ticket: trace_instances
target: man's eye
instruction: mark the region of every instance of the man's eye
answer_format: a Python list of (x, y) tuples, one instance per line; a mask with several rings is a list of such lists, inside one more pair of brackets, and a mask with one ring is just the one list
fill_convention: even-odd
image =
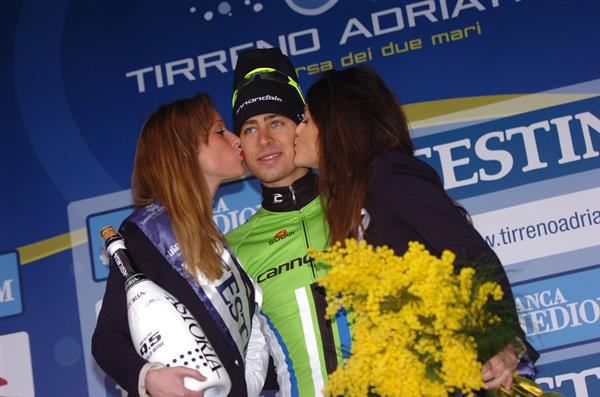
[(249, 127), (243, 130), (244, 135), (245, 134), (249, 134), (253, 133), (256, 129), (255, 127)]
[(283, 122), (279, 120), (274, 120), (271, 122), (271, 126), (274, 127), (279, 127), (283, 125)]

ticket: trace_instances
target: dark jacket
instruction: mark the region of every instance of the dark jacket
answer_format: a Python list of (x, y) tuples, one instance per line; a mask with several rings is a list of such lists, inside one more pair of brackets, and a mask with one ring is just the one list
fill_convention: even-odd
[[(500, 284), (504, 292), (504, 297), (514, 308), (515, 317), (514, 322), (524, 342), (526, 337), (518, 323), (514, 301), (509, 281), (498, 257), (467, 219), (466, 212), (448, 196), (439, 177), (433, 168), (415, 157), (396, 150), (392, 150), (379, 155), (372, 164), (371, 172), (365, 208), (370, 216), (370, 222), (365, 234), (366, 241), (375, 246), (386, 245), (394, 250), (397, 255), (401, 255), (407, 250), (409, 241), (420, 241), (432, 255), (439, 256), (446, 248), (456, 254), (455, 267), (458, 271), (463, 265), (473, 267), (478, 271), (482, 270)], [(529, 345), (528, 352), (533, 361), (540, 355)]]
[[(134, 223), (124, 222), (120, 231), (124, 238), (131, 259), (145, 276), (183, 302), (202, 327), (230, 376), (232, 387), (229, 396), (247, 396), (245, 377), (242, 368), (237, 365), (226, 341), (198, 297), (183, 277), (177, 273), (138, 227)], [(101, 368), (129, 393), (130, 397), (138, 396), (138, 380), (139, 372), (146, 362), (134, 349), (130, 336), (127, 317), (125, 292), (123, 279), (118, 270), (111, 266), (101, 309), (92, 340), (92, 354)]]

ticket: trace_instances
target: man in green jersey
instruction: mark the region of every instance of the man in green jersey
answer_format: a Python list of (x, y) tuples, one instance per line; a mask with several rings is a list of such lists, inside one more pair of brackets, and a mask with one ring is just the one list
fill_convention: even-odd
[(307, 168), (299, 168), (294, 165), (294, 149), (295, 129), (303, 116), (304, 100), (297, 82), (297, 75), (289, 59), (276, 48), (248, 50), (240, 54), (234, 74), (233, 110), (234, 132), (240, 136), (242, 152), (249, 170), (262, 182), (263, 196), (262, 206), (253, 217), (227, 235), (227, 241), (244, 268), (262, 286), (263, 296), (262, 316), (281, 396), (321, 396), (329, 375), (349, 352), (350, 336), (345, 313), (341, 311), (330, 321), (325, 319), (326, 301), (324, 291), (314, 280), (326, 272), (326, 267), (307, 256), (308, 246), (321, 251), (327, 247), (328, 231), (316, 185), (316, 175)]

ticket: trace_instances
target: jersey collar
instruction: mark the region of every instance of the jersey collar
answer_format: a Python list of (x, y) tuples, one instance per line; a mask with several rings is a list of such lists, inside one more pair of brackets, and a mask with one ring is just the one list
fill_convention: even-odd
[(278, 212), (284, 212), (298, 210), (305, 206), (318, 196), (317, 183), (317, 177), (310, 169), (307, 174), (294, 181), (291, 186), (272, 188), (262, 185), (263, 195), (262, 207), (269, 211)]

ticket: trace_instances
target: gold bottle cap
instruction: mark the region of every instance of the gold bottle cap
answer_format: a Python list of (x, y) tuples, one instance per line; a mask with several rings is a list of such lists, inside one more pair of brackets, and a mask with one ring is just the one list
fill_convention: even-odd
[(116, 237), (118, 234), (116, 230), (111, 226), (105, 226), (105, 227), (101, 229), (100, 234), (104, 240), (108, 240), (109, 238)]

